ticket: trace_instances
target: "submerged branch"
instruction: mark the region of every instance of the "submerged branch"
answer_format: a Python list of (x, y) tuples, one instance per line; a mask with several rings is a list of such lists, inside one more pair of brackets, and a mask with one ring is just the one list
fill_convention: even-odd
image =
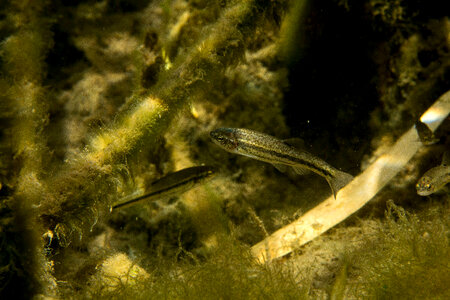
[(199, 41), (187, 54), (177, 58), (170, 69), (161, 75), (156, 85), (146, 95), (135, 94), (130, 101), (132, 107), (120, 115), (114, 124), (102, 130), (92, 138), (83, 153), (68, 160), (66, 168), (48, 184), (45, 202), (41, 209), (41, 216), (46, 226), (55, 231), (61, 245), (68, 245), (75, 236), (81, 237), (86, 230), (92, 228), (98, 217), (107, 212), (111, 204), (107, 195), (115, 192), (114, 172), (124, 159), (144, 141), (153, 140), (165, 129), (172, 118), (186, 103), (193, 91), (208, 86), (213, 75), (220, 73), (243, 56), (245, 36), (256, 26), (252, 20), (256, 16), (253, 1), (237, 1), (236, 4), (226, 9), (217, 22), (209, 27), (203, 40)]
[[(400, 171), (419, 149), (422, 146), (414, 125), (393, 145), (389, 151), (380, 157), (369, 167), (339, 192), (336, 199), (330, 197), (295, 221), (277, 231), (251, 248), (252, 252), (259, 262), (263, 263), (283, 256), (320, 235), (344, 220), (362, 207), (369, 201)], [(427, 124), (434, 132), (450, 113), (450, 90), (439, 98), (422, 116), (421, 121)]]

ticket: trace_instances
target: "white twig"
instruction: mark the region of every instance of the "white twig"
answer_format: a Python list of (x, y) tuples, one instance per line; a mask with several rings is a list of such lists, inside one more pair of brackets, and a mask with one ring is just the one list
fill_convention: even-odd
[[(388, 152), (381, 156), (370, 166), (345, 187), (340, 190), (335, 201), (332, 196), (290, 224), (280, 229), (252, 247), (252, 254), (262, 263), (281, 257), (291, 252), (296, 248), (310, 241), (342, 221), (361, 208), (377, 194), (405, 165), (413, 156), (422, 145), (413, 126), (394, 144)], [(431, 130), (435, 131), (440, 124), (445, 120), (450, 111), (450, 91), (446, 91), (421, 117), (421, 121), (427, 124)]]

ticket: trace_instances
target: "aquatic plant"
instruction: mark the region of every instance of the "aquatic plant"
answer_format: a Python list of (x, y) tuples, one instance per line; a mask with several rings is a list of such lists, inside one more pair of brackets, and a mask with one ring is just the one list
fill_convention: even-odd
[[(46, 90), (42, 85), (45, 75), (45, 66), (44, 59), (48, 51), (52, 46), (52, 41), (50, 28), (52, 19), (45, 17), (46, 1), (11, 1), (8, 6), (9, 13), (3, 27), (12, 31), (11, 35), (1, 42), (2, 74), (0, 80), (3, 94), (1, 98), (4, 119), (12, 119), (10, 133), (11, 148), (6, 152), (12, 154), (14, 162), (5, 162), (3, 157), (2, 168), (12, 168), (8, 171), (16, 176), (2, 176), (1, 188), (10, 199), (1, 202), (1, 211), (2, 227), (1, 241), (2, 247), (1, 254), (2, 266), (1, 277), (5, 278), (6, 284), (6, 291), (12, 292), (16, 289), (23, 288), (23, 295), (32, 295), (42, 286), (48, 286), (51, 276), (46, 276), (48, 267), (41, 250), (40, 236), (35, 217), (35, 207), (42, 203), (43, 189), (42, 179), (45, 175), (44, 168), (47, 162), (46, 155), (46, 139), (42, 129), (48, 122), (47, 111)], [(7, 190), (14, 185), (14, 192)], [(5, 288), (3, 283), (1, 289)]]
[[(188, 99), (211, 84), (215, 74), (223, 73), (227, 67), (234, 65), (242, 58), (247, 43), (246, 38), (255, 28), (263, 5), (257, 1), (235, 1), (228, 3), (216, 21), (207, 26), (196, 41), (186, 51), (175, 56), (171, 54), (170, 45), (176, 34), (171, 30), (159, 54), (164, 60), (164, 70), (157, 73), (157, 81), (147, 90), (137, 86), (120, 113), (110, 125), (104, 126), (91, 136), (83, 151), (69, 154), (58, 170), (46, 168), (48, 158), (45, 135), (42, 134), (48, 121), (46, 109), (48, 93), (41, 85), (45, 73), (45, 54), (52, 46), (51, 17), (43, 17), (48, 5), (47, 1), (13, 1), (1, 8), (8, 12), (9, 25), (4, 24), (12, 33), (2, 43), (1, 51), (4, 75), (1, 84), (7, 92), (2, 101), (10, 101), (9, 109), (15, 120), (12, 132), (14, 145), (13, 150), (18, 176), (15, 182), (7, 183), (15, 188), (9, 206), (14, 209), (15, 226), (20, 225), (24, 231), (20, 238), (27, 241), (29, 251), (38, 253), (17, 260), (28, 259), (29, 281), (42, 281), (43, 275), (35, 270), (49, 270), (39, 249), (45, 245), (66, 247), (75, 240), (80, 240), (96, 224), (98, 219), (108, 213), (117, 188), (126, 158), (136, 151), (146, 141), (156, 139), (167, 127), (171, 119), (187, 104)], [(46, 286), (42, 283), (28, 286)], [(32, 231), (25, 236), (25, 231)], [(41, 234), (45, 239), (39, 240)]]
[[(336, 166), (356, 174), (390, 146), (448, 86), (447, 21), (440, 12), (424, 20), (415, 3), (380, 1), (340, 1), (318, 2), (299, 1), (111, 0), (70, 2), (66, 1), (14, 1), (0, 2), (0, 156), (0, 299), (13, 293), (18, 297), (93, 298), (140, 298), (173, 296), (177, 298), (322, 297), (360, 296), (353, 287), (364, 286), (365, 295), (400, 295), (391, 283), (397, 269), (405, 272), (403, 279), (414, 287), (414, 274), (426, 274), (429, 264), (439, 270), (447, 268), (448, 226), (441, 213), (420, 214), (420, 223), (412, 213), (400, 218), (401, 207), (388, 206), (388, 214), (384, 216), (386, 198), (395, 198), (409, 210), (417, 209), (414, 189), (408, 187), (443, 145), (424, 150), (407, 167), (400, 179), (388, 179), (387, 192), (379, 192), (376, 204), (369, 204), (369, 217), (362, 212), (296, 251), (300, 238), (295, 234), (287, 250), (293, 255), (260, 266), (255, 261), (266, 249), (250, 252), (250, 247), (279, 230), (327, 196), (330, 190), (313, 177), (298, 178), (213, 149), (207, 132), (221, 126), (249, 128), (282, 138), (302, 136), (314, 152)], [(111, 213), (110, 209), (117, 198), (129, 194), (172, 171), (204, 163), (222, 168), (216, 182), (185, 194), (180, 201), (157, 208), (146, 204)], [(326, 227), (315, 220), (309, 224), (318, 234), (334, 225), (332, 217)], [(420, 259), (411, 269), (404, 263), (411, 257)], [(336, 30), (328, 34), (320, 17)], [(354, 69), (363, 55), (370, 62)], [(301, 89), (300, 96), (289, 96), (288, 81), (291, 91)], [(351, 259), (364, 252), (366, 261)], [(331, 42), (312, 44), (335, 35)], [(294, 78), (299, 69), (306, 73), (300, 79)], [(348, 32), (358, 26), (357, 38)], [(444, 277), (435, 287), (448, 284)], [(370, 36), (358, 35), (369, 28)], [(427, 242), (433, 251), (424, 251)], [(428, 225), (426, 234), (419, 231)]]

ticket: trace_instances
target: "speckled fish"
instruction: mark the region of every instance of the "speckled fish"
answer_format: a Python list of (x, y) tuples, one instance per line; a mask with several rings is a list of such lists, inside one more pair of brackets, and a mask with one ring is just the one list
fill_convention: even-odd
[(432, 194), (438, 191), (443, 188), (446, 184), (450, 182), (450, 153), (446, 152), (443, 156), (443, 161), (441, 165), (430, 169), (420, 178), (416, 185), (417, 194), (421, 196), (427, 196)]
[(270, 163), (283, 172), (286, 166), (294, 168), (297, 173), (302, 174), (305, 169), (309, 170), (321, 176), (325, 177), (331, 188), (332, 192), (335, 198), (338, 191), (353, 179), (352, 175), (338, 170), (319, 158), (303, 150), (297, 149), (274, 137), (266, 134), (247, 129), (229, 128), (220, 128), (211, 132), (210, 135), (213, 141), (228, 152), (239, 154)]
[(427, 145), (426, 146), (434, 144), (438, 142), (439, 140), (434, 136), (433, 131), (428, 127), (429, 126), (419, 120), (415, 123), (415, 127), (418, 134), (419, 138), (423, 145)]
[(194, 167), (186, 168), (176, 172), (167, 175), (152, 183), (143, 195), (129, 199), (126, 197), (118, 201), (113, 207), (113, 209), (123, 208), (140, 203), (178, 196), (211, 178), (215, 175), (215, 169), (210, 166), (198, 166)]

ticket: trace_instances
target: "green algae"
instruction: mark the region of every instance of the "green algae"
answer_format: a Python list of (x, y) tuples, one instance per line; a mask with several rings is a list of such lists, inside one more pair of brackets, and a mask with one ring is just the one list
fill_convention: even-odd
[[(40, 1), (27, 6), (0, 4), (4, 20), (0, 20), (1, 56), (1, 120), (0, 208), (2, 250), (0, 276), (2, 293), (17, 292), (20, 285), (23, 298), (39, 295), (66, 298), (299, 298), (446, 298), (448, 259), (448, 198), (442, 194), (426, 200), (415, 197), (414, 180), (426, 164), (418, 160), (439, 154), (442, 144), (424, 151), (363, 212), (290, 256), (265, 266), (257, 265), (247, 253), (249, 247), (319, 202), (328, 192), (320, 178), (280, 174), (270, 166), (217, 151), (210, 143), (207, 132), (218, 126), (246, 127), (283, 138), (301, 135), (317, 154), (356, 174), (360, 165), (366, 165), (405, 129), (448, 85), (448, 17), (427, 6), (421, 14), (415, 1), (409, 4), (403, 1), (331, 1), (324, 4), (332, 17), (326, 27), (321, 4), (311, 4), (307, 11), (289, 1), (131, 1), (104, 1), (65, 5), (55, 1)], [(109, 214), (109, 205), (116, 198), (173, 170), (204, 163), (219, 166), (222, 174), (214, 183), (191, 192), (169, 210), (145, 206), (116, 215)], [(342, 33), (346, 46), (359, 48), (358, 39), (368, 42), (363, 50), (372, 64), (363, 66), (369, 71), (362, 76), (334, 68), (333, 61), (346, 61), (345, 52), (318, 42), (332, 40), (329, 26), (348, 17), (368, 36), (353, 37), (350, 33)], [(143, 268), (150, 278), (126, 281), (111, 291), (107, 285), (91, 283), (101, 277), (97, 267), (118, 253), (125, 253), (133, 264)], [(311, 81), (293, 81), (290, 76), (299, 65), (319, 85), (306, 89)], [(333, 115), (307, 110), (312, 101), (329, 108)], [(352, 89), (334, 89), (337, 74), (353, 85)], [(317, 88), (334, 92), (334, 100), (317, 98)], [(285, 97), (287, 87), (302, 89), (302, 97)], [(311, 52), (320, 52), (323, 58), (310, 65)], [(359, 85), (355, 77), (365, 78), (372, 92)], [(405, 208), (384, 204), (391, 198)], [(301, 109), (285, 110), (298, 102)], [(42, 15), (47, 6), (50, 17)]]

